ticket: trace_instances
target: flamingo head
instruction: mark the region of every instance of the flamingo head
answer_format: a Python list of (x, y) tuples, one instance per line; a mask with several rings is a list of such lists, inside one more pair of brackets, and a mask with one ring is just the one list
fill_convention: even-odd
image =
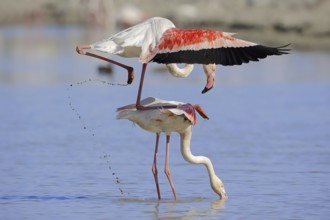
[(206, 86), (204, 88), (202, 92), (202, 94), (206, 93), (207, 92), (211, 89), (212, 89), (215, 83), (215, 77), (216, 65), (214, 64), (210, 64), (206, 65), (203, 65), (204, 72), (207, 78)]
[(218, 194), (220, 196), (220, 200), (224, 199), (224, 200), (228, 199), (228, 197), (224, 187), (224, 185), (220, 179), (216, 176), (215, 175), (212, 179), (211, 184), (211, 186), (214, 192)]

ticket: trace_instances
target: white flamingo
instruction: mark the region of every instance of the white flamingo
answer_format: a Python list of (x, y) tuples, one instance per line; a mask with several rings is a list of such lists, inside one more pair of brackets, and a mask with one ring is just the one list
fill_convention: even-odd
[[(147, 108), (140, 103), (144, 77), (148, 62), (154, 62), (166, 64), (170, 73), (175, 76), (181, 77), (185, 77), (189, 75), (193, 68), (193, 64), (211, 65), (204, 69), (207, 79), (206, 85), (202, 93), (206, 92), (213, 87), (215, 79), (215, 64), (228, 65), (239, 65), (253, 61), (257, 61), (270, 55), (278, 55), (287, 54), (289, 49), (282, 47), (269, 47), (235, 38), (229, 33), (211, 30), (189, 29), (182, 29), (176, 28), (174, 24), (166, 18), (154, 17), (120, 32), (102, 41), (88, 45), (81, 45), (76, 47), (77, 53), (96, 57), (102, 59), (120, 66), (128, 70), (129, 77), (128, 83), (132, 82), (134, 77), (133, 68), (123, 64), (86, 51), (86, 49), (91, 49), (100, 51), (125, 57), (138, 57), (142, 64), (142, 70), (139, 88), (136, 103), (137, 109), (142, 110), (150, 109), (155, 107)], [(176, 63), (185, 63), (186, 65), (181, 69), (176, 66)], [(168, 109), (175, 106), (167, 106)]]
[[(137, 109), (135, 104), (125, 106), (118, 109), (117, 119), (127, 119), (137, 124), (145, 130), (156, 133), (156, 142), (152, 170), (155, 181), (159, 201), (161, 198), (158, 180), (157, 161), (158, 146), (160, 133), (166, 133), (166, 139), (165, 173), (169, 181), (175, 200), (177, 197), (173, 182), (170, 174), (169, 163), (169, 150), (170, 136), (172, 132), (176, 132), (180, 134), (181, 142), (181, 152), (184, 159), (188, 162), (195, 164), (202, 164), (206, 166), (209, 176), (210, 184), (215, 193), (219, 195), (221, 199), (227, 199), (227, 195), (223, 184), (219, 177), (217, 177), (210, 159), (203, 156), (194, 156), (190, 150), (190, 144), (192, 132), (192, 125), (196, 124), (196, 111), (204, 118), (208, 119), (208, 117), (200, 105), (193, 105), (185, 103), (173, 101), (167, 101), (151, 97), (141, 100), (141, 104), (147, 107), (157, 107), (155, 108), (142, 111)], [(173, 108), (162, 108), (165, 106), (177, 106)]]

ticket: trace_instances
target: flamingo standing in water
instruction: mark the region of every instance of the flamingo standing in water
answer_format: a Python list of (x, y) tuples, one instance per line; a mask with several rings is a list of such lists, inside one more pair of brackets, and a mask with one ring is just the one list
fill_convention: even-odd
[[(173, 101), (167, 101), (151, 97), (141, 100), (141, 104), (146, 107), (154, 107), (144, 111), (138, 110), (135, 104), (125, 106), (118, 109), (117, 119), (127, 119), (137, 124), (145, 130), (156, 133), (156, 142), (152, 170), (155, 181), (159, 201), (161, 198), (158, 180), (157, 161), (158, 146), (160, 133), (165, 133), (166, 135), (165, 173), (169, 182), (175, 199), (177, 199), (176, 193), (170, 173), (169, 164), (169, 150), (170, 136), (172, 132), (176, 132), (180, 134), (181, 142), (181, 152), (184, 159), (188, 162), (195, 164), (203, 164), (206, 166), (209, 176), (210, 184), (215, 193), (219, 195), (221, 199), (226, 199), (227, 195), (223, 184), (219, 177), (217, 177), (210, 159), (203, 156), (194, 156), (190, 150), (190, 143), (192, 132), (192, 125), (196, 125), (196, 111), (204, 118), (208, 119), (208, 117), (200, 105), (193, 105), (185, 103)], [(163, 108), (164, 106), (170, 108)]]
[[(142, 62), (142, 70), (138, 92), (136, 103), (136, 108), (140, 110), (145, 110), (155, 108), (150, 106), (148, 108), (140, 103), (145, 72), (148, 63), (151, 62), (166, 64), (170, 73), (175, 76), (184, 77), (188, 76), (193, 68), (193, 64), (202, 64), (207, 66), (204, 70), (208, 80), (202, 93), (206, 92), (213, 87), (215, 79), (215, 65), (219, 64), (227, 66), (238, 65), (252, 61), (257, 61), (270, 55), (280, 55), (288, 53), (287, 45), (280, 47), (269, 47), (236, 38), (234, 38), (232, 33), (223, 32), (211, 30), (185, 29), (176, 28), (174, 24), (168, 19), (159, 17), (154, 17), (120, 32), (102, 41), (89, 45), (81, 45), (76, 47), (77, 53), (91, 56), (102, 59), (120, 66), (128, 70), (129, 77), (128, 83), (132, 82), (134, 77), (133, 68), (106, 58), (86, 51), (86, 49), (91, 49), (124, 57), (139, 57), (140, 62)], [(177, 67), (176, 63), (185, 63), (186, 65), (181, 69)], [(166, 108), (171, 108), (176, 106), (166, 106)]]

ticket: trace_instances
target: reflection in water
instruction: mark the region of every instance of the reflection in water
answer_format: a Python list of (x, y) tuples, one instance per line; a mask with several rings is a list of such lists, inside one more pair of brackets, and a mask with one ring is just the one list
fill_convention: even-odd
[[(189, 200), (191, 199), (180, 200), (176, 202), (172, 202), (166, 203), (158, 202), (155, 206), (155, 219), (199, 219), (205, 217), (209, 219), (218, 219), (215, 217), (218, 217), (220, 212), (224, 209), (226, 200), (216, 200), (212, 202), (207, 202), (208, 199), (196, 198)], [(207, 207), (206, 204), (210, 204)], [(166, 206), (162, 208), (161, 206)]]
[(225, 204), (226, 200), (214, 200), (216, 201), (212, 202), (211, 209), (214, 210), (224, 209), (225, 208)]
[(149, 211), (154, 219), (199, 219), (205, 217), (208, 219), (218, 219), (218, 217), (221, 212), (225, 207), (226, 200), (219, 200), (219, 199), (212, 201), (210, 199), (202, 198), (187, 198), (176, 200), (178, 201), (172, 200), (148, 200), (140, 198), (124, 198), (119, 200), (122, 202), (134, 204), (138, 207), (141, 202), (145, 206), (150, 206), (154, 207), (153, 211)]

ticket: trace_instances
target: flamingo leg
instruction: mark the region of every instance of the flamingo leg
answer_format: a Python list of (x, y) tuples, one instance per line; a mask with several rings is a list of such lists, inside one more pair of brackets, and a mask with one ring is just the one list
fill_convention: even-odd
[(141, 73), (139, 86), (138, 91), (136, 103), (136, 109), (139, 110), (146, 110), (145, 108), (147, 107), (142, 106), (140, 102), (141, 100), (142, 90), (144, 79), (146, 69), (147, 65), (147, 63), (143, 63), (142, 66), (142, 71)]
[(84, 55), (90, 56), (96, 58), (106, 61), (119, 66), (127, 70), (128, 72), (128, 78), (127, 83), (130, 84), (133, 82), (134, 78), (134, 69), (131, 67), (115, 61), (93, 53), (87, 52), (86, 53), (85, 49), (90, 49), (90, 46), (88, 45), (81, 45), (76, 47), (76, 50), (79, 54)]
[(157, 162), (158, 145), (159, 143), (159, 133), (157, 133), (156, 136), (156, 144), (155, 148), (154, 157), (152, 168), (152, 170), (154, 177), (156, 185), (157, 192), (158, 196), (158, 200), (161, 200), (161, 198), (159, 184), (158, 179)]
[(165, 169), (164, 171), (167, 177), (171, 187), (174, 197), (175, 201), (177, 198), (175, 189), (171, 176), (169, 166), (169, 147), (170, 139), (170, 135), (166, 135), (166, 154), (165, 165)]
[(142, 68), (142, 69), (138, 91), (136, 103), (136, 109), (141, 111), (145, 110), (158, 109), (164, 109), (175, 108), (178, 106), (176, 105), (168, 105), (164, 106), (160, 105), (154, 106), (143, 106), (140, 101), (141, 101), (142, 90), (143, 86), (144, 79), (147, 66), (147, 63), (143, 63)]

